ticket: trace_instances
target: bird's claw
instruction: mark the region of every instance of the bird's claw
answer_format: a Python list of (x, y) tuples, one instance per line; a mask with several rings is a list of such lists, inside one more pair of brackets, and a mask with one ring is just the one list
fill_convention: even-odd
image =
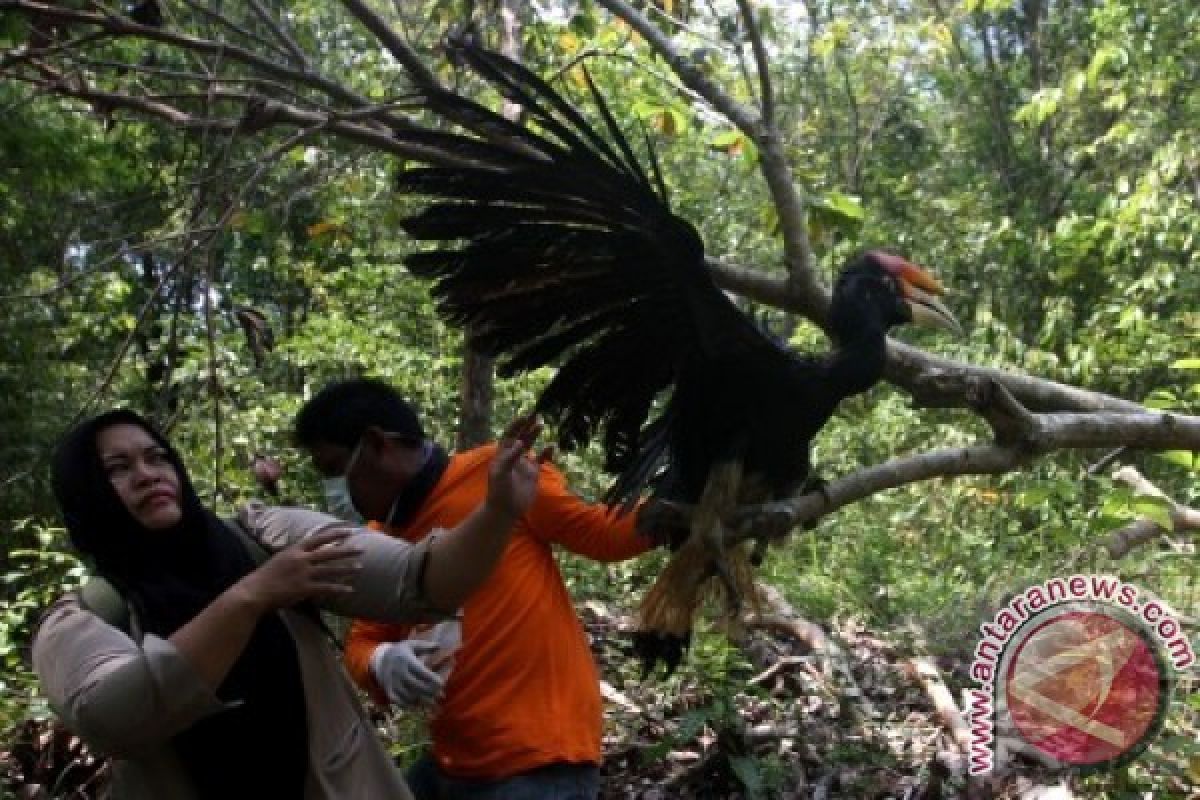
[[(815, 473), (811, 473), (802, 485), (802, 494), (819, 493), (827, 506), (833, 505), (833, 500), (828, 490), (829, 482)], [(812, 530), (816, 528), (818, 520), (816, 517), (805, 521), (801, 525), (802, 529), (807, 530)]]
[(647, 501), (638, 509), (635, 526), (638, 532), (649, 539), (657, 546), (668, 546), (673, 550), (678, 548), (689, 536), (694, 506), (673, 501), (655, 498)]
[(792, 525), (794, 520), (794, 512), (786, 502), (771, 502), (762, 504), (743, 506), (736, 509), (729, 517), (728, 523), (731, 528), (740, 534), (746, 534), (752, 531), (760, 535), (767, 535), (784, 531)]

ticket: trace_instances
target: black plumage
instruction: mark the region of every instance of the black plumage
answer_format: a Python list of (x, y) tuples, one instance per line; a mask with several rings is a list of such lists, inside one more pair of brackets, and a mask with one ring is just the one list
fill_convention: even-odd
[[(519, 125), (456, 95), (432, 89), (424, 97), (429, 110), (464, 127), (466, 133), (400, 132), (396, 135), (436, 152), (427, 166), (408, 169), (398, 179), (400, 190), (436, 198), (403, 226), (412, 237), (443, 244), (406, 260), (411, 272), (432, 279), (440, 313), (469, 330), (473, 346), (500, 358), (504, 375), (554, 364), (558, 370), (538, 400), (537, 410), (558, 424), (561, 445), (571, 449), (601, 434), (607, 469), (616, 476), (608, 500), (630, 505), (650, 489), (655, 497), (699, 507), (692, 534), (693, 563), (668, 582), (698, 584), (715, 571), (735, 598), (741, 591), (725, 567), (715, 527), (734, 503), (782, 498), (797, 490), (810, 475), (809, 444), (843, 398), (864, 391), (883, 375), (886, 330), (915, 318), (953, 320), (929, 293), (940, 289), (930, 277), (898, 257), (873, 250), (852, 261), (836, 282), (830, 320), (838, 348), (820, 358), (795, 354), (766, 335), (724, 295), (705, 268), (703, 242), (694, 227), (671, 211), (657, 164), (645, 171), (589, 78), (588, 84), (607, 136), (602, 136), (566, 100), (523, 66), (468, 43), (458, 43), (458, 54), (507, 99), (521, 105), (527, 122)], [(646, 657), (675, 661), (699, 599), (698, 587), (664, 587), (657, 602), (676, 603), (669, 624), (657, 624), (657, 612), (643, 609), (642, 624), (675, 642), (663, 650), (657, 636), (643, 637)]]

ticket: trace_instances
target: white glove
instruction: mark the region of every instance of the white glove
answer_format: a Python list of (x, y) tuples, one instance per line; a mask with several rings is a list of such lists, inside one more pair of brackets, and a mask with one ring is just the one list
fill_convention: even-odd
[(376, 680), (391, 702), (402, 708), (409, 709), (432, 706), (441, 697), (445, 681), (441, 675), (426, 663), (442, 648), (437, 642), (417, 639), (411, 639), (382, 644), (376, 647), (370, 658), (369, 667)]

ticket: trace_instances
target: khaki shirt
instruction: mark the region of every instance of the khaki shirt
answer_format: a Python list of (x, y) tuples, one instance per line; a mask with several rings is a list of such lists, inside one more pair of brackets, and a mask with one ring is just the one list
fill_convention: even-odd
[[(170, 641), (148, 633), (139, 643), (81, 606), (74, 592), (59, 599), (45, 614), (33, 641), (33, 661), (43, 692), (64, 723), (97, 752), (113, 758), (113, 796), (121, 800), (192, 800), (197, 797), (169, 743), (172, 736), (204, 717), (225, 707)], [(304, 687), (309, 737), (309, 769), (304, 800), (343, 800), (351, 798), (412, 798), (401, 776), (382, 745), (324, 632), (308, 616), (286, 609), (280, 614), (295, 643)], [(321, 605), (334, 613), (397, 621), (426, 621), (447, 616), (430, 608), (421, 590), (421, 576), (429, 551), (429, 539), (415, 545), (364, 530), (353, 542), (363, 549), (362, 569), (352, 584), (353, 591)], [(345, 524), (323, 514), (251, 504), (240, 515), (248, 531), (272, 552), (319, 531)]]

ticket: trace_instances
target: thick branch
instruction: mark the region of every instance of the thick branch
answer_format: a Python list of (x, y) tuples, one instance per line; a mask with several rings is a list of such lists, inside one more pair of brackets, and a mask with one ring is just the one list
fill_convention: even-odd
[(1014, 470), (1031, 459), (1034, 454), (1023, 447), (977, 446), (938, 450), (914, 456), (896, 458), (882, 464), (864, 469), (847, 477), (827, 484), (822, 491), (806, 493), (783, 502), (741, 509), (731, 518), (732, 533), (726, 539), (727, 544), (758, 537), (783, 538), (795, 526), (828, 514), (844, 506), (885, 490), (942, 476), (977, 474), (1000, 474)]
[(1200, 418), (1157, 413), (1106, 412), (1033, 414), (1017, 406), (1013, 398), (996, 385), (996, 391), (982, 401), (978, 388), (972, 391), (978, 409), (1006, 439), (1002, 444), (940, 450), (914, 456), (897, 458), (826, 485), (822, 491), (805, 493), (782, 502), (740, 509), (731, 521), (736, 533), (726, 541), (730, 543), (754, 536), (772, 538), (785, 535), (796, 525), (810, 521), (877, 492), (940, 476), (975, 474), (996, 474), (1011, 471), (1038, 455), (1059, 450), (1117, 446), (1200, 450)]
[(1200, 450), (1200, 417), (1159, 413), (1102, 412), (1080, 413), (1061, 413), (1036, 414), (1038, 429), (1033, 432), (1038, 450), (1077, 449), (1122, 446), (1157, 450), (1172, 449)]
[[(117, 16), (70, 9), (29, 0), (8, 0), (0, 4), (0, 8), (16, 10), (31, 17), (57, 21), (61, 23), (90, 24), (113, 36), (127, 36), (163, 42), (183, 50), (227, 59), (244, 64), (271, 76), (321, 90), (330, 96), (353, 106), (369, 105), (370, 101), (340, 84), (305, 69), (295, 69), (266, 59), (249, 50), (230, 43), (210, 40), (173, 32), (166, 29), (139, 25)], [(390, 126), (401, 129), (413, 127), (411, 123), (399, 116), (389, 115), (385, 121)]]
[(1145, 408), (1138, 404), (1113, 396), (1023, 374), (1004, 371), (998, 368), (977, 366), (933, 355), (894, 339), (889, 339), (888, 360), (885, 376), (889, 381), (911, 393), (918, 404), (929, 407), (963, 405), (965, 381), (974, 378), (988, 379), (1000, 383), (1026, 407), (1034, 411), (1101, 411), (1145, 412)]

